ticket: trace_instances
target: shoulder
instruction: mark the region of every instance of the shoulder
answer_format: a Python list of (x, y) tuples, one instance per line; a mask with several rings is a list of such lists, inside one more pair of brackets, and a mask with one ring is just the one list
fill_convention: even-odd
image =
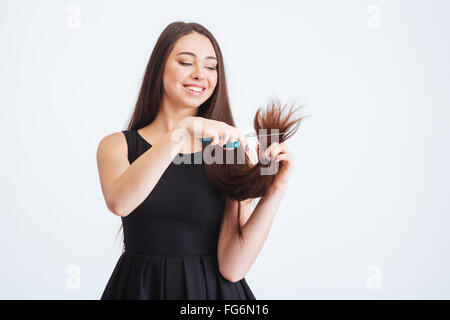
[(98, 145), (97, 152), (97, 157), (99, 154), (106, 153), (111, 153), (109, 152), (120, 153), (126, 156), (127, 154), (127, 143), (125, 134), (121, 131), (119, 131), (107, 135), (101, 139)]

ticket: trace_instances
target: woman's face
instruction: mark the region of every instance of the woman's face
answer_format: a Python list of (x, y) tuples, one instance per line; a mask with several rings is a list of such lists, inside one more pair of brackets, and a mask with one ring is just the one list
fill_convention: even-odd
[[(179, 106), (198, 107), (208, 99), (212, 94), (217, 82), (217, 63), (215, 51), (210, 41), (207, 37), (195, 32), (179, 38), (169, 56), (164, 69), (163, 74), (164, 99), (168, 99), (173, 106)], [(200, 92), (192, 90), (199, 89), (201, 88)], [(196, 87), (189, 89), (189, 85)]]

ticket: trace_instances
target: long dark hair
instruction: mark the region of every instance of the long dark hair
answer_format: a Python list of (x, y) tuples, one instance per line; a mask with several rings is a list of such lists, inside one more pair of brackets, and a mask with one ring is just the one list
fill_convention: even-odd
[[(215, 51), (217, 59), (217, 84), (210, 98), (198, 107), (196, 116), (224, 122), (235, 127), (228, 96), (223, 58), (219, 45), (213, 35), (204, 27), (196, 23), (187, 23), (178, 21), (170, 24), (163, 30), (154, 47), (147, 66), (134, 110), (128, 126), (128, 130), (137, 130), (146, 126), (155, 119), (162, 101), (163, 93), (163, 70), (169, 55), (178, 39), (185, 35), (196, 32), (209, 38)], [(211, 185), (220, 191), (223, 196), (238, 201), (238, 238), (243, 239), (242, 231), (240, 226), (241, 200), (260, 197), (264, 194), (274, 179), (274, 175), (260, 175), (260, 168), (271, 165), (259, 162), (255, 165), (250, 165), (250, 161), (242, 147), (232, 150), (223, 149), (219, 146), (215, 146), (212, 155), (216, 152), (223, 152), (224, 159), (229, 159), (227, 153), (233, 153), (232, 160), (242, 156), (246, 162), (242, 164), (204, 164)], [(292, 119), (295, 110), (291, 108), (285, 115), (285, 108), (275, 99), (268, 104), (267, 110), (258, 109), (254, 119), (254, 130), (265, 129), (277, 129), (285, 134), (279, 135), (279, 142), (283, 142), (297, 130), (302, 118)], [(271, 139), (269, 136), (266, 140), (270, 146)], [(203, 149), (207, 146), (203, 145)]]

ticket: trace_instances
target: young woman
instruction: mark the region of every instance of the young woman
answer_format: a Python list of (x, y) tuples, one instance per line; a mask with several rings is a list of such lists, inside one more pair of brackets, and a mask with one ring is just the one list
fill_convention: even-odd
[[(120, 257), (100, 299), (227, 299), (254, 300), (255, 296), (246, 281), (245, 276), (259, 253), (267, 236), (293, 167), (292, 157), (285, 144), (272, 143), (264, 155), (285, 163), (270, 187), (251, 214), (251, 199), (239, 202), (225, 197), (210, 184), (203, 165), (196, 162), (175, 164), (174, 157), (193, 160), (202, 153), (203, 144), (195, 133), (198, 124), (201, 128), (200, 137), (212, 137), (211, 145), (220, 145), (239, 140), (250, 158), (245, 137), (239, 129), (235, 128), (228, 98), (222, 54), (216, 40), (208, 30), (196, 23), (175, 22), (166, 27), (160, 36), (150, 57), (134, 112), (127, 130), (110, 134), (102, 139), (97, 149), (97, 161), (102, 191), (108, 209), (122, 218), (125, 249)], [(240, 242), (237, 231), (239, 227), (246, 239), (244, 247)], [(184, 139), (174, 139), (175, 133), (181, 133)], [(240, 204), (240, 216), (236, 215)]]

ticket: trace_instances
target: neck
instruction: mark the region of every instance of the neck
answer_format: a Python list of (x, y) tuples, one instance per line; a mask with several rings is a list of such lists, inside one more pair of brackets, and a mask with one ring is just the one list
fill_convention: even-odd
[(166, 133), (170, 130), (182, 119), (188, 116), (196, 116), (197, 112), (197, 108), (195, 107), (184, 106), (180, 107), (176, 106), (172, 101), (165, 97), (164, 96), (163, 101), (158, 113), (153, 122), (155, 129), (159, 132), (164, 132)]

